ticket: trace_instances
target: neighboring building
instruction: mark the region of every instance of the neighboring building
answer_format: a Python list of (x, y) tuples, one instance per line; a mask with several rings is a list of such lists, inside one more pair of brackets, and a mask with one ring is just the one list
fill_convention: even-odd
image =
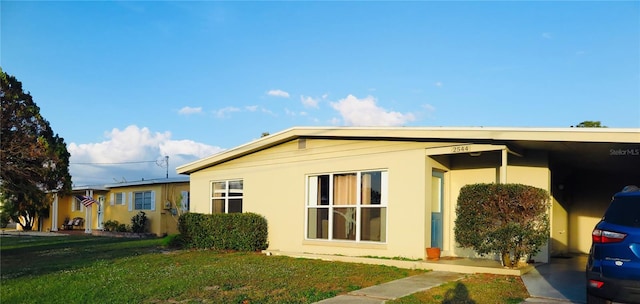
[[(102, 186), (75, 187), (72, 191), (72, 195), (61, 197), (55, 197), (51, 210), (51, 216), (43, 221), (42, 227), (51, 231), (57, 231), (63, 228), (65, 221), (78, 217), (83, 219), (83, 224), (79, 227), (73, 227), (73, 229), (81, 229), (88, 233), (95, 229), (103, 229), (103, 223), (109, 220), (114, 220), (127, 225), (131, 225), (131, 218), (140, 211), (144, 211), (148, 219), (149, 231), (159, 236), (178, 233), (177, 226), (178, 214), (189, 210), (189, 185), (188, 178), (178, 177), (179, 178), (157, 179), (110, 184)], [(98, 202), (85, 207), (75, 195), (85, 195), (91, 197)]]
[(521, 183), (548, 190), (552, 196), (550, 204), (550, 242), (535, 259), (546, 263), (550, 256), (571, 253), (586, 253), (590, 247), (592, 229), (602, 215), (612, 195), (625, 184), (640, 184), (640, 129), (585, 128), (418, 128), (299, 127), (286, 130), (206, 158), (178, 167), (176, 172), (190, 175), (191, 212), (207, 213), (228, 212), (254, 212), (266, 217), (269, 224), (269, 250), (355, 256), (374, 256), (424, 258), (426, 247), (440, 247), (444, 256), (476, 256), (473, 251), (457, 247), (453, 232), (457, 197), (462, 186), (474, 183)]

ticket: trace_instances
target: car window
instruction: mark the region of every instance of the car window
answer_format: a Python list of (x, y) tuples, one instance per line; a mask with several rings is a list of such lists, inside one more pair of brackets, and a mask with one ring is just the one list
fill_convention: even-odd
[(620, 197), (616, 198), (612, 201), (603, 218), (606, 222), (619, 225), (634, 227), (640, 227), (640, 195), (635, 197)]

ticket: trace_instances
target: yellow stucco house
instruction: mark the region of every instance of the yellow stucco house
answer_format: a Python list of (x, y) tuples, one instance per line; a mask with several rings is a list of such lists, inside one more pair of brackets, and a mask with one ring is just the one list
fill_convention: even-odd
[[(149, 232), (159, 236), (178, 233), (177, 226), (177, 220), (180, 213), (188, 211), (189, 207), (189, 178), (181, 177), (176, 178), (156, 179), (110, 184), (99, 186), (74, 187), (71, 195), (60, 197), (55, 196), (52, 204), (50, 217), (43, 220), (42, 227), (50, 231), (58, 231), (65, 228), (63, 224), (70, 219), (82, 218), (83, 222), (81, 226), (65, 227), (90, 233), (94, 230), (102, 230), (104, 221), (114, 220), (127, 225), (131, 225), (131, 218), (140, 211), (144, 211), (148, 219)], [(86, 207), (75, 195), (85, 195), (93, 198), (97, 202)]]
[(294, 253), (336, 254), (351, 256), (374, 256), (424, 258), (426, 247), (440, 247), (444, 256), (474, 257), (475, 253), (456, 244), (453, 231), (457, 198), (462, 186), (473, 183), (521, 183), (548, 190), (552, 196), (550, 203), (551, 240), (534, 259), (543, 262), (556, 255), (588, 252), (593, 228), (603, 213), (613, 194), (625, 185), (640, 183), (640, 129), (583, 128), (460, 128), (295, 127), (248, 143), (215, 155), (178, 167), (176, 172), (190, 176), (191, 212), (207, 213), (228, 212), (253, 212), (266, 216), (269, 226), (269, 250)]

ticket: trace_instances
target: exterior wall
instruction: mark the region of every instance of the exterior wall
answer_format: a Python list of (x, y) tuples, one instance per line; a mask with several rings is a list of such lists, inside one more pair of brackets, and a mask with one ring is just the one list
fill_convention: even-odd
[[(58, 197), (58, 211), (56, 219), (58, 225), (54, 226), (52, 217), (53, 213), (53, 205), (51, 208), (50, 216), (42, 219), (42, 231), (56, 231), (61, 229), (60, 227), (64, 222), (65, 218), (65, 214), (69, 213), (71, 209), (70, 204), (70, 199), (71, 195), (66, 197)], [(64, 209), (64, 214), (59, 211)], [(18, 224), (16, 228), (21, 228)], [(38, 227), (36, 223), (35, 229)]]
[[(102, 222), (110, 220), (115, 220), (123, 224), (131, 226), (131, 218), (140, 211), (144, 211), (148, 219), (149, 227), (149, 232), (154, 233), (160, 236), (167, 234), (174, 234), (178, 233), (177, 224), (179, 213), (174, 215), (170, 208), (176, 208), (176, 202), (180, 199), (181, 191), (189, 191), (189, 182), (147, 184), (136, 186), (132, 186), (114, 187), (107, 191), (93, 190), (93, 197), (97, 202), (100, 196), (104, 197)], [(52, 227), (53, 221), (51, 217), (43, 219), (42, 231), (49, 231), (62, 230), (61, 226), (65, 223), (65, 219), (72, 219), (76, 217), (80, 217), (84, 219), (84, 225), (81, 227), (75, 227), (76, 230), (88, 228), (95, 229), (101, 229), (103, 224), (98, 221), (98, 207), (94, 203), (88, 208), (80, 204), (81, 209), (75, 211), (72, 204), (76, 201), (74, 195), (80, 194), (85, 195), (85, 191), (74, 191), (73, 195), (70, 195), (58, 198), (57, 227)], [(134, 205), (129, 211), (130, 194), (139, 191), (153, 191), (155, 195), (155, 210), (135, 210)], [(125, 199), (124, 204), (115, 204), (115, 193), (125, 193)], [(165, 204), (168, 200), (170, 207), (165, 209)], [(87, 210), (92, 213), (89, 218)], [(51, 212), (53, 215), (53, 206)]]
[[(501, 155), (499, 151), (484, 152), (478, 157), (471, 156), (467, 153), (447, 155), (425, 156), (425, 149), (444, 144), (409, 142), (325, 140), (305, 140), (305, 148), (299, 148), (299, 141), (295, 140), (212, 167), (191, 174), (192, 212), (211, 213), (211, 181), (242, 179), (244, 183), (243, 211), (257, 213), (265, 216), (269, 224), (269, 249), (274, 250), (363, 256), (367, 255), (392, 257), (425, 258), (425, 249), (431, 242), (431, 177), (433, 169), (444, 172), (443, 241), (443, 255), (476, 257), (472, 250), (457, 247), (453, 231), (457, 198), (462, 187), (474, 183), (494, 183), (500, 180)], [(389, 199), (387, 210), (386, 243), (314, 240), (305, 238), (305, 192), (307, 176), (316, 174), (370, 170), (376, 169), (387, 170)], [(543, 153), (532, 153), (523, 158), (510, 155), (506, 182), (527, 184), (549, 190), (550, 172), (547, 165), (547, 156)], [(544, 253), (538, 260), (547, 260), (546, 249), (542, 249)]]
[(570, 194), (568, 190), (567, 178), (569, 178), (571, 172), (565, 169), (556, 167), (552, 167), (551, 193), (552, 197), (552, 212), (550, 220), (551, 222), (551, 238), (550, 249), (549, 251), (551, 256), (562, 256), (566, 255), (570, 252), (569, 235), (570, 230), (569, 223), (570, 201)]
[[(443, 255), (467, 257), (479, 257), (473, 250), (459, 247), (455, 240), (454, 230), (456, 215), (457, 199), (463, 186), (476, 183), (498, 183), (500, 179), (501, 156), (499, 151), (489, 151), (477, 156), (471, 156), (467, 154), (458, 154), (450, 155), (448, 165), (444, 160), (437, 161), (437, 156), (432, 162), (434, 169), (446, 169), (450, 170), (445, 174), (445, 198), (443, 231), (444, 231)], [(530, 152), (524, 157), (508, 155), (507, 178), (507, 183), (520, 183), (548, 190), (550, 186), (550, 172), (548, 168), (546, 153)], [(544, 262), (548, 261), (548, 250), (546, 245), (534, 259)], [(488, 258), (499, 259), (496, 255)], [(426, 216), (428, 222), (430, 217)]]
[(617, 192), (621, 191), (624, 186), (638, 183), (637, 177), (632, 176), (605, 174), (596, 171), (582, 170), (584, 171), (573, 172), (568, 183), (563, 191), (566, 192), (567, 200), (567, 204), (569, 208), (569, 251), (573, 253), (578, 253), (585, 254), (589, 252), (592, 240), (591, 234), (595, 226), (600, 220), (609, 204), (613, 195)]
[(556, 164), (552, 169), (552, 187), (553, 202), (551, 255), (562, 255), (572, 253), (585, 254), (589, 252), (592, 240), (591, 234), (595, 226), (601, 219), (614, 194), (627, 185), (638, 183), (637, 175), (620, 173), (616, 174), (607, 173), (591, 170), (587, 167), (579, 170), (564, 167), (560, 164)]
[[(422, 257), (425, 244), (430, 244), (432, 186), (429, 180), (434, 169), (444, 173), (443, 255), (473, 256), (473, 253), (457, 247), (454, 239), (455, 207), (460, 188), (467, 184), (501, 182), (501, 151), (491, 151), (491, 144), (507, 144), (510, 148), (523, 149), (522, 156), (508, 155), (506, 183), (522, 183), (548, 190), (552, 196), (550, 204), (550, 242), (534, 260), (547, 261), (549, 256), (570, 253), (586, 253), (590, 248), (592, 227), (599, 221), (613, 194), (625, 185), (638, 183), (638, 172), (631, 169), (637, 161), (636, 155), (619, 156), (635, 158), (628, 165), (621, 158), (614, 161), (612, 152), (618, 145), (638, 143), (638, 129), (581, 129), (432, 128), (293, 128), (178, 168), (178, 172), (191, 175), (192, 212), (211, 213), (210, 184), (211, 180), (244, 179), (244, 211), (261, 213), (269, 219), (272, 249), (354, 255), (366, 255)], [(328, 242), (305, 240), (305, 177), (312, 174), (369, 170), (378, 168), (387, 170), (389, 179), (389, 201), (387, 219), (387, 244), (366, 243)], [(315, 138), (306, 140), (306, 147), (299, 148), (306, 135)], [(445, 143), (454, 140), (460, 141), (460, 146), (452, 149), (453, 142)], [(431, 138), (435, 142), (417, 142)], [(411, 233), (411, 241), (402, 239)], [(359, 138), (363, 140), (344, 140), (344, 138)], [(396, 191), (408, 191), (412, 194), (402, 193)]]
[[(170, 208), (176, 207), (176, 202), (179, 198), (181, 191), (188, 191), (189, 187), (188, 183), (171, 183), (169, 184), (158, 184), (122, 187), (111, 188), (105, 203), (105, 210), (104, 221), (115, 220), (119, 222), (130, 226), (132, 217), (143, 211), (148, 218), (149, 232), (157, 234), (159, 236), (178, 233), (177, 226), (178, 215), (174, 215), (170, 212)], [(153, 191), (155, 198), (153, 210), (136, 210), (135, 205), (131, 200), (134, 192), (143, 192), (146, 191)], [(125, 204), (115, 204), (115, 193), (125, 193)], [(165, 209), (165, 202), (170, 202), (170, 207)]]
[[(87, 208), (91, 213), (91, 218), (94, 219), (92, 223), (92, 229), (96, 229), (97, 207), (86, 208), (84, 205), (80, 204), (81, 209), (75, 209), (74, 205), (76, 201), (75, 195), (85, 195), (84, 191), (80, 192), (75, 192), (69, 195), (58, 197), (57, 224), (54, 228), (51, 216), (42, 220), (42, 231), (56, 231), (63, 230), (62, 226), (66, 220), (80, 217), (84, 219), (83, 227), (74, 227), (75, 230), (84, 230), (87, 226), (87, 218), (88, 220)], [(94, 190), (93, 198), (97, 200), (99, 195), (105, 195), (106, 192)], [(51, 207), (51, 214), (53, 214), (53, 207)], [(37, 228), (37, 224), (34, 228)]]
[(448, 188), (450, 184), (450, 174), (448, 173), (450, 165), (450, 156), (446, 155), (439, 155), (437, 156), (426, 157), (426, 161), (424, 175), (425, 181), (424, 190), (425, 206), (424, 215), (425, 222), (423, 227), (424, 235), (424, 248), (431, 247), (432, 242), (431, 237), (433, 204), (432, 200), (434, 196), (432, 195), (433, 191), (431, 181), (432, 176), (434, 171), (442, 172), (444, 176), (443, 203), (442, 209), (443, 233), (443, 247), (440, 255), (447, 256), (453, 255), (446, 249), (451, 247), (451, 237), (449, 237), (449, 233), (453, 231), (452, 218), (452, 214), (449, 210), (450, 192)]
[[(298, 141), (293, 141), (210, 168), (191, 174), (192, 212), (210, 213), (210, 182), (218, 180), (243, 179), (244, 183), (243, 211), (257, 213), (265, 216), (269, 224), (269, 250), (339, 254), (361, 256), (366, 255), (417, 258), (424, 258), (425, 242), (425, 184), (430, 181), (425, 180), (425, 148), (434, 144), (408, 142), (321, 140), (306, 140), (304, 149), (298, 149)], [(389, 195), (386, 243), (312, 240), (305, 240), (305, 197), (306, 177), (310, 174), (349, 172), (375, 169), (387, 170), (389, 179), (388, 188)]]
[[(546, 190), (551, 194), (551, 173), (548, 162), (548, 156), (546, 152), (532, 151), (527, 151), (523, 157), (509, 155), (509, 164), (507, 172), (507, 182), (523, 184), (532, 186)], [(554, 242), (554, 238), (558, 233), (554, 234), (553, 220), (555, 212), (551, 203), (549, 205), (549, 219), (551, 226), (550, 239), (547, 245), (541, 247), (539, 253), (531, 258), (538, 262), (549, 262), (550, 257), (549, 252), (550, 251), (549, 244)]]
[[(460, 193), (460, 189), (465, 185), (477, 183), (495, 183), (499, 181), (499, 176), (498, 176), (500, 161), (498, 157), (498, 152), (487, 152), (478, 157), (473, 157), (466, 154), (452, 155), (451, 168), (449, 172), (449, 185), (446, 190), (450, 192), (450, 199), (446, 205), (446, 212), (451, 215), (449, 222), (449, 229), (445, 231), (445, 238), (448, 242), (449, 246), (444, 248), (443, 254), (454, 256), (467, 257), (479, 257), (473, 250), (459, 247), (455, 240), (455, 235), (453, 229), (455, 225), (457, 200)], [(496, 258), (492, 256), (488, 258)]]

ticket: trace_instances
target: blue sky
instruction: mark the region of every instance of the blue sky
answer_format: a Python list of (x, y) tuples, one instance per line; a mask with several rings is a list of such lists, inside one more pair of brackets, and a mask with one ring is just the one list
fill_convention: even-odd
[(65, 138), (72, 156), (72, 171), (75, 185), (163, 177), (166, 170), (155, 164), (87, 165), (83, 163), (112, 163), (158, 160), (170, 155), (170, 175), (175, 176), (174, 166), (255, 140), (264, 132), (275, 133), (293, 126), (483, 126), (512, 127), (567, 127), (585, 120), (598, 120), (610, 127), (640, 127), (640, 1), (575, 2), (294, 2), (62, 1), (0, 1), (1, 48), (0, 63), (4, 71), (17, 77), (30, 92), (55, 131)]

